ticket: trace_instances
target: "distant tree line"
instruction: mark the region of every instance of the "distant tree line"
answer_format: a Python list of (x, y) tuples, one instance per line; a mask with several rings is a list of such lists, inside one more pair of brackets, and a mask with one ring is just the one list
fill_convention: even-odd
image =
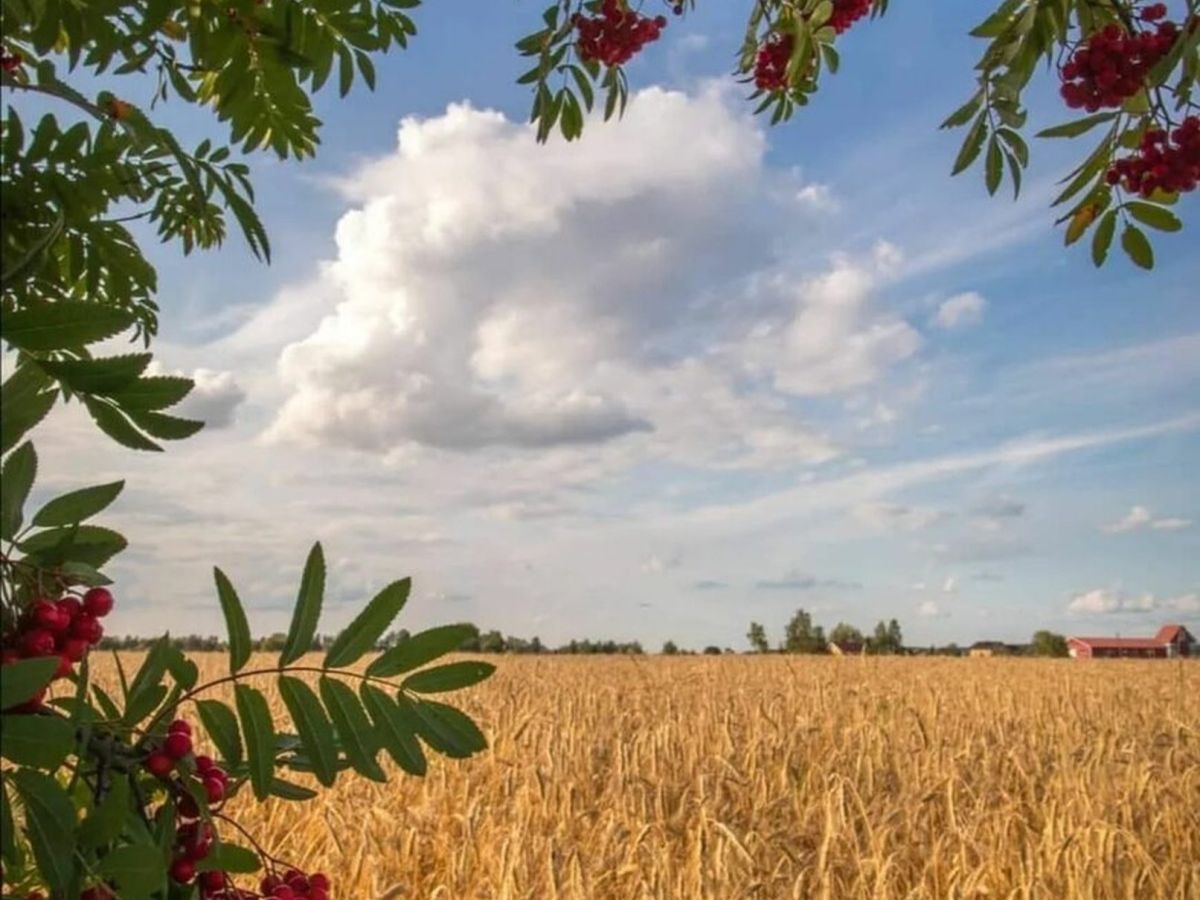
[[(823, 626), (814, 623), (811, 614), (801, 607), (785, 625), (784, 636), (775, 649), (782, 653), (819, 654), (828, 653), (830, 642), (856, 644), (869, 654), (897, 654), (905, 652), (901, 627), (896, 619), (878, 622), (872, 635), (866, 637), (860, 629), (840, 621), (827, 635)], [(772, 649), (765, 628), (761, 623), (751, 622), (746, 637), (754, 653), (769, 653)]]
[[(954, 643), (943, 646), (904, 647), (901, 627), (897, 620), (879, 621), (871, 635), (841, 621), (826, 634), (823, 626), (813, 624), (811, 614), (800, 608), (785, 626), (783, 639), (772, 649), (764, 626), (757, 622), (751, 623), (746, 636), (753, 653), (827, 654), (830, 642), (859, 644), (867, 654), (938, 655), (957, 656), (967, 651)], [(643, 646), (637, 641), (576, 639), (554, 648), (546, 646), (537, 635), (528, 639), (504, 634), (497, 630), (482, 631), (471, 623), (463, 623), (470, 627), (469, 635), (458, 648), (461, 652), (528, 654), (644, 654)], [(1065, 636), (1046, 630), (1038, 630), (1020, 655), (1051, 657), (1068, 656)], [(187, 652), (227, 651), (226, 642), (214, 636), (191, 634), (169, 638), (173, 645)], [(100, 641), (99, 649), (131, 651), (148, 649), (158, 638), (127, 636), (106, 636)], [(284, 647), (286, 634), (274, 633), (255, 640), (254, 649), (266, 652), (280, 652)], [(407, 629), (388, 632), (377, 644), (375, 649), (383, 651), (411, 637)], [(673, 640), (667, 640), (661, 647), (662, 655), (696, 655), (697, 651), (680, 648)], [(337, 635), (315, 635), (310, 648), (314, 651), (322, 651), (331, 645)], [(736, 652), (731, 649), (708, 644), (700, 652), (705, 655), (720, 655)]]
[[(529, 654), (548, 653), (581, 654), (644, 654), (643, 646), (638, 641), (593, 640), (572, 640), (556, 648), (547, 647), (537, 635), (529, 639), (504, 634), (497, 630), (482, 631), (472, 623), (461, 623), (469, 628), (468, 637), (457, 647), (460, 652)], [(171, 644), (187, 652), (228, 650), (227, 644), (216, 636), (191, 635), (170, 637)], [(105, 650), (146, 650), (160, 638), (156, 637), (122, 636), (105, 636), (98, 646)], [(279, 653), (285, 645), (287, 636), (283, 633), (274, 633), (254, 640), (254, 650)], [(377, 650), (386, 650), (410, 638), (411, 634), (406, 628), (388, 632), (376, 645)], [(313, 651), (326, 650), (333, 642), (337, 635), (315, 635), (311, 647)]]

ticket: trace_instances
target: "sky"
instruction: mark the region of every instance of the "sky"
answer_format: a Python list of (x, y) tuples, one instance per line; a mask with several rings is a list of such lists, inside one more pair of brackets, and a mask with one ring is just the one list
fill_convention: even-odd
[[(162, 313), (155, 365), (198, 381), (185, 408), (209, 427), (163, 454), (136, 454), (105, 440), (76, 405), (59, 409), (33, 434), (43, 464), (35, 498), (124, 476), (128, 487), (104, 518), (132, 544), (110, 567), (118, 602), (110, 633), (222, 632), (210, 569), (218, 564), (238, 586), (256, 633), (286, 630), (307, 548), (319, 538), (331, 566), (322, 631), (334, 631), (387, 582), (410, 574), (414, 592), (399, 624), (412, 630), (462, 620), (555, 644), (584, 637), (744, 648), (752, 619), (776, 642), (799, 607), (826, 626), (898, 618), (911, 645), (1027, 640), (1038, 627), (1074, 634), (1148, 634), (1168, 621), (1200, 626), (1200, 261), (1196, 199), (1179, 204), (1190, 231), (1157, 237), (1158, 268), (1146, 275), (1119, 255), (1097, 272), (1083, 246), (1065, 250), (1049, 204), (1056, 184), (1091, 147), (1083, 141), (1036, 141), (1022, 199), (987, 196), (980, 173), (948, 177), (962, 134), (936, 128), (968, 95), (979, 43), (966, 36), (987, 4), (894, 4), (886, 19), (861, 22), (839, 40), (843, 68), (789, 124), (769, 128), (728, 71), (744, 25), (740, 4), (703, 3), (627, 68), (635, 93), (621, 123), (590, 122), (580, 142), (535, 144), (514, 41), (537, 26), (541, 7), (527, 2), (472, 5), (454, 2), (417, 9), (413, 48), (379, 59), (377, 91), (317, 95), (323, 142), (317, 160), (300, 165), (254, 157), (256, 187), (275, 253), (268, 268), (233, 240), (219, 252), (189, 256), (155, 245)], [(1045, 73), (1030, 88), (1030, 132), (1070, 118)], [(219, 132), (204, 115), (167, 105), (162, 119), (193, 142)]]

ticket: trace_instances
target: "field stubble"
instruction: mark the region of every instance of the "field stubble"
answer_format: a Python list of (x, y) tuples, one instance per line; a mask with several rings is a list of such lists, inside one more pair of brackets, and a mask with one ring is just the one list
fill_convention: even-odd
[[(345, 773), (334, 789), (305, 804), (239, 798), (230, 811), (273, 853), (334, 874), (341, 898), (831, 898), (1200, 898), (1200, 665), (1182, 662), (983, 659), (808, 658), (804, 657), (503, 657), (492, 680), (451, 697), (478, 720), (493, 743), (490, 751), (466, 762), (433, 757), (424, 780), (401, 775), (385, 786)], [(196, 658), (206, 676), (222, 675), (223, 657), (201, 653)], [(281, 700), (270, 694), (281, 725), (287, 720)]]

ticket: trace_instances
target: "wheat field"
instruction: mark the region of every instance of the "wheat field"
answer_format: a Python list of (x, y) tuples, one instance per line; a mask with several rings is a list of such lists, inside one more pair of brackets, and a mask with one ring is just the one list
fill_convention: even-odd
[[(271, 852), (332, 873), (337, 898), (962, 898), (1200, 899), (1200, 664), (1179, 661), (750, 657), (542, 657), (503, 657), (492, 680), (448, 698), (474, 716), (492, 740), (491, 751), (464, 762), (432, 756), (427, 778), (398, 777), (384, 786), (344, 773), (333, 790), (304, 805), (239, 797), (230, 810)], [(222, 656), (196, 655), (205, 677), (224, 673)], [(282, 721), (284, 705), (271, 693)]]

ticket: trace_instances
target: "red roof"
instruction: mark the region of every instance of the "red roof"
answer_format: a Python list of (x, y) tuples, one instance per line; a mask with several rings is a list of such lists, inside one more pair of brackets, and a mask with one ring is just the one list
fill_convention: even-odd
[(1155, 640), (1165, 643), (1173, 643), (1181, 639), (1190, 639), (1191, 637), (1186, 628), (1180, 625), (1166, 625), (1159, 629), (1155, 636)]
[(1088, 645), (1094, 649), (1163, 649), (1165, 642), (1157, 638), (1125, 638), (1103, 637), (1073, 637), (1069, 640)]

